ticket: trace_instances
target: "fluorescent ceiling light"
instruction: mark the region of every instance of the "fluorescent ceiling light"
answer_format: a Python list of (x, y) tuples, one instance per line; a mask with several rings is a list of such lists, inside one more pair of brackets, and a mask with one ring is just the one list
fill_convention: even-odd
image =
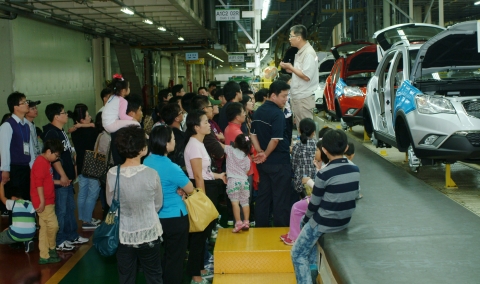
[(216, 56), (208, 52), (207, 53), (208, 55), (215, 59), (219, 60), (221, 62), (225, 62), (223, 60)]
[(263, 1), (262, 14), (262, 20), (265, 20), (267, 18), (270, 6), (270, 0), (265, 0)]
[(152, 25), (153, 23), (151, 20), (147, 19), (146, 18), (143, 22), (147, 24), (148, 24)]
[(129, 15), (134, 15), (134, 12), (130, 9), (126, 7), (125, 7), (121, 9), (122, 12)]
[(122, 35), (117, 33), (118, 34), (114, 34), (115, 37), (122, 37)]
[(46, 17), (51, 17), (51, 13), (46, 12), (41, 10), (33, 10), (34, 14), (36, 14)]
[(166, 32), (166, 28), (162, 26), (159, 26), (158, 29), (159, 30), (164, 32), (165, 30)]
[(184, 39), (181, 35), (180, 37), (179, 35), (178, 40), (183, 41)]
[(100, 28), (95, 28), (95, 31), (98, 33), (105, 33), (105, 30)]
[(73, 21), (69, 21), (69, 24), (75, 26), (82, 27), (83, 25), (84, 24), (79, 22)]
[(480, 5), (480, 1), (478, 1), (473, 4), (475, 5)]

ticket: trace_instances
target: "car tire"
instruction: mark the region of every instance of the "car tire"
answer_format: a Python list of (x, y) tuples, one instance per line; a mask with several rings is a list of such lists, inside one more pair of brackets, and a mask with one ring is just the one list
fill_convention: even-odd
[(338, 100), (335, 100), (335, 121), (341, 121), (342, 117), (341, 110)]
[(364, 107), (363, 120), (364, 125), (364, 129), (368, 136), (371, 137), (372, 137), (373, 129), (373, 125), (372, 121), (368, 108)]

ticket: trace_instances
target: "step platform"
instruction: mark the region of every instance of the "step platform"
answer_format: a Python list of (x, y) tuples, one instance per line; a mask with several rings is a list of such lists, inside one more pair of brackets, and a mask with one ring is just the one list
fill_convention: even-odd
[[(291, 278), (293, 282), (283, 282), (275, 281), (279, 283), (294, 283), (294, 270), (290, 254), (291, 246), (285, 245), (279, 236), (288, 233), (289, 227), (281, 227), (279, 228), (252, 228), (247, 231), (243, 231), (239, 233), (232, 233), (232, 229), (219, 229), (214, 251), (215, 267), (214, 265), (215, 280), (215, 284), (224, 283), (221, 279), (232, 274), (259, 274), (247, 276), (257, 279), (265, 279), (261, 277), (274, 276), (269, 274), (276, 274), (275, 279), (282, 279), (279, 276), (289, 278), (278, 274), (291, 274)], [(245, 276), (240, 276), (243, 282), (246, 281)], [(269, 281), (266, 283), (274, 283)]]

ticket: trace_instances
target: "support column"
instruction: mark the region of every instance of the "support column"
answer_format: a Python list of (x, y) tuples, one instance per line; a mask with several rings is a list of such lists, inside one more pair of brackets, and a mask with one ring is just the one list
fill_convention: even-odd
[(178, 84), (178, 54), (173, 54), (173, 79), (174, 85), (177, 84)]
[[(93, 38), (92, 41), (92, 54), (93, 60), (92, 58), (93, 78), (94, 89), (95, 101), (95, 108), (96, 110), (100, 109), (103, 105), (103, 103), (99, 95), (104, 87), (105, 77), (104, 79), (103, 72), (104, 68), (103, 67), (103, 58), (104, 54), (102, 54), (102, 38)], [(109, 76), (108, 79), (112, 79)]]
[(422, 15), (422, 6), (415, 6), (414, 9), (413, 17), (415, 22), (417, 23), (421, 23), (423, 22)]
[(389, 3), (385, 0), (383, 0), (383, 28), (386, 28), (390, 26), (390, 14), (391, 10), (390, 3)]
[(439, 21), (438, 25), (444, 27), (444, 2), (443, 0), (439, 0)]
[[(430, 12), (426, 18), (425, 24), (426, 23), (430, 24), (432, 23), (431, 18), (431, 13)], [(424, 6), (425, 11), (428, 11), (429, 7), (430, 6)]]
[(414, 19), (414, 13), (413, 0), (409, 0), (409, 14), (410, 18), (409, 22), (411, 23), (415, 22), (411, 19)]
[(106, 37), (104, 38), (103, 39), (103, 53), (104, 79), (108, 79), (112, 78), (111, 66), (110, 39)]

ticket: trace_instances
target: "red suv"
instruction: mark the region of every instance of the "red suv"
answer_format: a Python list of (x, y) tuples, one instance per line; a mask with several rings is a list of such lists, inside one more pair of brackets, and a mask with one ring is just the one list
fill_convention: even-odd
[(333, 119), (340, 120), (344, 129), (357, 125), (363, 125), (363, 108), (366, 91), (366, 87), (368, 82), (375, 72), (378, 65), (379, 59), (377, 55), (377, 45), (369, 42), (357, 41), (340, 44), (330, 49), (336, 59), (335, 63), (326, 81), (324, 92), (323, 106), (327, 115)]

